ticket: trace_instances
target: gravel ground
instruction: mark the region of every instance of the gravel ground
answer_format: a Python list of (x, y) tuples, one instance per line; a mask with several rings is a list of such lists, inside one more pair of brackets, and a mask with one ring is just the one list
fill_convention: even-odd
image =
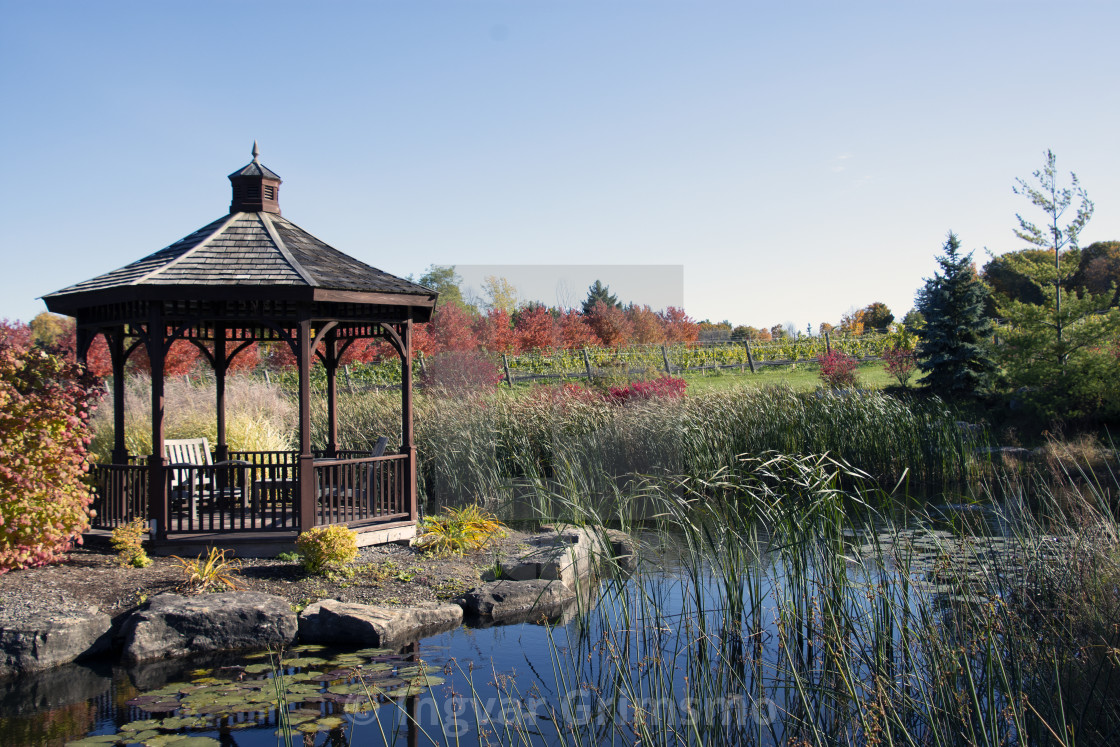
[[(237, 559), (241, 565), (236, 578), (241, 588), (282, 596), (299, 609), (324, 597), (365, 604), (409, 605), (419, 602), (449, 599), (479, 584), (481, 571), (493, 564), (493, 557), (506, 557), (526, 542), (527, 534), (513, 531), (486, 552), (473, 555), (441, 557), (424, 554), (399, 544), (363, 548), (345, 573), (329, 578), (307, 575), (298, 563), (256, 558)], [(95, 606), (113, 617), (126, 613), (158, 593), (175, 591), (184, 580), (180, 564), (171, 557), (153, 557), (151, 566), (141, 569), (121, 567), (110, 549), (77, 548), (66, 562), (52, 566), (9, 572), (0, 576), (0, 622), (25, 620), (71, 609)]]

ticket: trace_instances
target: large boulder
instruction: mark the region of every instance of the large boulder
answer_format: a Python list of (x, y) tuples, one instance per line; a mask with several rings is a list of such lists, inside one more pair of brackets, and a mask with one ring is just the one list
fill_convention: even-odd
[(94, 606), (73, 606), (61, 609), (45, 610), (33, 616), (0, 614), (0, 678), (41, 670), (68, 663), (76, 659), (105, 651), (111, 644), (111, 618)]
[(279, 597), (257, 592), (229, 592), (194, 596), (162, 594), (152, 599), (147, 606), (135, 612), (126, 623), (124, 657), (127, 662), (133, 663), (208, 651), (275, 648), (290, 644), (295, 640), (298, 624), (296, 615), (287, 601)]
[(458, 597), (454, 601), (463, 607), (466, 613), (488, 622), (501, 624), (556, 619), (578, 601), (576, 593), (559, 580), (537, 579), (523, 580), (502, 580), (486, 583)]
[(429, 635), (455, 628), (463, 621), (463, 609), (457, 605), (434, 602), (421, 603), (408, 607), (399, 607), (346, 603), (327, 598), (309, 606), (299, 615), (299, 634), (301, 642), (355, 644), (383, 647), (397, 647)]

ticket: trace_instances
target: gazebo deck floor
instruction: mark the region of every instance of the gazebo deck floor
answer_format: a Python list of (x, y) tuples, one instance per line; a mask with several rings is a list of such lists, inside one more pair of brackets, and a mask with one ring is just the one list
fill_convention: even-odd
[[(297, 530), (287, 531), (244, 531), (233, 534), (226, 532), (214, 533), (205, 531), (187, 534), (178, 534), (163, 540), (151, 541), (151, 555), (162, 556), (174, 555), (193, 556), (208, 552), (211, 547), (232, 550), (234, 557), (274, 557), (280, 553), (296, 551)], [(350, 527), (357, 533), (357, 543), (359, 547), (409, 541), (416, 535), (416, 524), (407, 520), (389, 520), (382, 522)], [(96, 547), (108, 547), (111, 531), (103, 529), (90, 529), (83, 536), (84, 544)]]

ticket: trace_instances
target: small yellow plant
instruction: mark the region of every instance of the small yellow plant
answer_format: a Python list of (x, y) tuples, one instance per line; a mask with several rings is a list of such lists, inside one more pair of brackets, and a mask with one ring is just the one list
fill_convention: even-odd
[(296, 544), (303, 559), (303, 566), (308, 573), (320, 575), (341, 571), (342, 567), (351, 562), (358, 556), (357, 533), (344, 526), (337, 525), (324, 527), (316, 527), (299, 535)]
[(426, 518), (420, 523), (418, 535), (411, 544), (422, 551), (460, 555), (464, 553), (482, 550), (488, 543), (507, 535), (507, 527), (491, 513), (477, 506), (472, 505), (460, 509), (446, 508), (443, 514)]
[(128, 523), (113, 530), (110, 539), (111, 547), (118, 552), (118, 562), (121, 566), (140, 568), (150, 565), (152, 561), (148, 556), (142, 546), (143, 536), (147, 530), (146, 523), (143, 517), (139, 516)]
[(172, 556), (181, 566), (185, 579), (178, 589), (181, 593), (198, 594), (214, 591), (235, 590), (242, 588), (236, 582), (235, 578), (241, 567), (241, 561), (226, 558), (226, 552), (233, 552), (212, 547), (205, 559), (201, 553), (197, 559), (185, 559), (178, 556)]

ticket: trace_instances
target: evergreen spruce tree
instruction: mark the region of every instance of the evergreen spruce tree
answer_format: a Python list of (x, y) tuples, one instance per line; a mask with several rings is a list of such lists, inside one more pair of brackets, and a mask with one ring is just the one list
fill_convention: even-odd
[(609, 286), (603, 284), (598, 279), (589, 288), (588, 295), (582, 305), (582, 310), (585, 315), (590, 314), (596, 303), (601, 301), (610, 307), (621, 308), (621, 305), (616, 296), (610, 293)]
[(942, 271), (927, 281), (917, 294), (916, 307), (926, 322), (918, 333), (920, 342), (917, 347), (918, 365), (925, 374), (924, 384), (937, 393), (946, 396), (972, 395), (985, 387), (993, 367), (988, 352), (987, 338), (991, 333), (991, 323), (985, 314), (989, 291), (978, 277), (972, 265), (972, 254), (961, 255), (959, 238), (950, 231), (944, 250), (945, 254), (937, 259)]

